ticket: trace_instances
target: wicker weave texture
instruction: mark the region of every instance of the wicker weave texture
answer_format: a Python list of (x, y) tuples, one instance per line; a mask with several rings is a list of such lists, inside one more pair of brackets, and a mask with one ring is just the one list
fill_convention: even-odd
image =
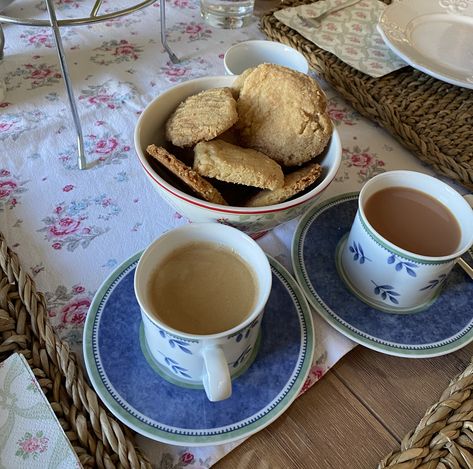
[(138, 452), (133, 443), (133, 436), (127, 428), (112, 417), (101, 404), (96, 394), (88, 385), (78, 361), (65, 342), (57, 337), (49, 321), (44, 296), (36, 290), (34, 282), (22, 269), (17, 256), (7, 246), (3, 236), (0, 232), (0, 362), (15, 352), (23, 354), (27, 360), (82, 464), (86, 468), (133, 468), (150, 469), (152, 465)]
[[(289, 45), (303, 53), (317, 73), (330, 84), (360, 113), (388, 130), (394, 137), (437, 172), (473, 190), (473, 91), (445, 83), (416, 70), (409, 66), (380, 78), (373, 78), (354, 69), (330, 53), (321, 49), (295, 31), (277, 20), (271, 12), (261, 18), (260, 27), (269, 38)], [(311, 0), (286, 0), (281, 6), (286, 7), (314, 2)]]
[(473, 363), (470, 363), (463, 373), (457, 376), (444, 391), (438, 402), (428, 409), (416, 428), (405, 436), (401, 444), (400, 450), (392, 453), (385, 457), (378, 465), (378, 469), (448, 469), (473, 468)]

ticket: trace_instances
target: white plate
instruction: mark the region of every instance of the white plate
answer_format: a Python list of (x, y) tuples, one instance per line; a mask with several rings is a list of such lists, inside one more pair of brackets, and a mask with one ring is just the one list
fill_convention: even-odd
[(400, 57), (415, 68), (429, 75), (449, 83), (459, 86), (473, 89), (473, 0), (399, 0), (387, 6), (381, 16), (377, 27), (387, 46)]

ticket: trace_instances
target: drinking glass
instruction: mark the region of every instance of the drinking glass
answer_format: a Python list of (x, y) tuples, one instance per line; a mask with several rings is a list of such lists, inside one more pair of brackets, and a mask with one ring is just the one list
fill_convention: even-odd
[(208, 24), (214, 27), (226, 29), (234, 29), (246, 26), (251, 22), (254, 8), (254, 0), (201, 0), (201, 15)]

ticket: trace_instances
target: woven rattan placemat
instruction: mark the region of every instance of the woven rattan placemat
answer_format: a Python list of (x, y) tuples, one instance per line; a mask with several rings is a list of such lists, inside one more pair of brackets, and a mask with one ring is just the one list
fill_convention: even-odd
[(439, 400), (428, 409), (415, 429), (406, 435), (402, 440), (400, 450), (389, 454), (378, 464), (378, 469), (448, 469), (473, 468), (473, 400), (472, 396), (473, 384), (473, 363), (470, 363), (465, 370), (452, 381), (442, 394)]
[[(277, 20), (271, 12), (261, 18), (260, 27), (269, 38), (290, 45), (303, 53), (317, 73), (330, 84), (360, 113), (386, 129), (405, 146), (412, 151), (424, 162), (432, 166), (435, 171), (457, 181), (473, 191), (473, 91), (445, 83), (416, 70), (409, 66), (380, 78), (372, 78), (354, 69), (330, 53), (321, 49), (295, 31)], [(284, 0), (280, 8), (314, 2), (312, 0)]]
[(85, 468), (133, 468), (150, 469), (151, 465), (139, 452), (134, 445), (131, 431), (112, 417), (103, 406), (94, 391), (87, 383), (80, 365), (66, 343), (57, 337), (48, 319), (46, 302), (43, 295), (37, 291), (33, 281), (22, 268), (16, 254), (9, 249), (2, 234), (0, 232), (0, 362), (15, 352), (23, 354), (26, 358), (81, 462)]

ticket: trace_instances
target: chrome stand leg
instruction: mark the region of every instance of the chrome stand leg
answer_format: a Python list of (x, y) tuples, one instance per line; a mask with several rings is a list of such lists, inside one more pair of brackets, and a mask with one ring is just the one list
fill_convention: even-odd
[(100, 7), (101, 7), (102, 1), (103, 0), (96, 0), (96, 1), (93, 6), (91, 12), (90, 16), (92, 17), (96, 17), (98, 15)]
[(2, 26), (2, 25), (0, 22), (0, 60), (2, 60), (3, 59), (4, 51), (5, 40), (3, 31)]
[(161, 42), (173, 64), (177, 64), (181, 61), (179, 59), (170, 48), (167, 43), (166, 30), (165, 0), (160, 0), (160, 15), (161, 35)]
[(45, 0), (50, 20), (50, 25), (53, 30), (55, 42), (57, 50), (64, 81), (65, 83), (72, 115), (76, 131), (78, 150), (78, 166), (81, 170), (86, 168), (86, 162), (82, 130), (74, 96), (73, 90), (69, 75), (59, 28), (53, 3), (53, 0)]

